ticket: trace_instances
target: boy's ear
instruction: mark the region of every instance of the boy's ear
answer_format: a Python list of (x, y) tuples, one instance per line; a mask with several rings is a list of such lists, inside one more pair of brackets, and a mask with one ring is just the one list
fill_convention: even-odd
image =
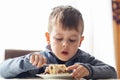
[(50, 44), (50, 36), (48, 32), (46, 32), (45, 35), (46, 39), (48, 44)]
[(84, 41), (84, 36), (82, 36), (80, 40), (79, 47), (81, 46), (83, 39)]

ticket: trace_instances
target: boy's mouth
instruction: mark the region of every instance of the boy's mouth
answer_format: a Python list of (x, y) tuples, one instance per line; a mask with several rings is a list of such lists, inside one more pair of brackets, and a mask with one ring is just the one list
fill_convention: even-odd
[(68, 55), (69, 53), (66, 51), (62, 51), (63, 56), (64, 55)]

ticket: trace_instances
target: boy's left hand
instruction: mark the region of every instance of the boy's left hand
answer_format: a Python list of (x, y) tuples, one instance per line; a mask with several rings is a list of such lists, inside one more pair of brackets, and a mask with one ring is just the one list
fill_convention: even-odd
[(67, 67), (67, 69), (68, 71), (73, 70), (72, 74), (71, 75), (76, 78), (82, 78), (89, 75), (89, 72), (87, 68), (82, 65), (78, 64), (74, 64), (74, 65)]

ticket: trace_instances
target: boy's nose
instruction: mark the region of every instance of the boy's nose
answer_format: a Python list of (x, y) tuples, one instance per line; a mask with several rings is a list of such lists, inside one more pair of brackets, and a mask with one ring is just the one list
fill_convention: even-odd
[(67, 48), (69, 46), (69, 42), (67, 41), (63, 41), (63, 44), (62, 44), (64, 48)]

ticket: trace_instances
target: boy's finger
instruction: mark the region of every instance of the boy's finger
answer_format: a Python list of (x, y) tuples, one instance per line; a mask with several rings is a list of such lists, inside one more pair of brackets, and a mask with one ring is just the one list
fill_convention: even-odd
[(35, 57), (34, 59), (35, 55), (31, 55), (30, 58), (30, 63), (33, 63), (35, 59)]
[(40, 67), (44, 65), (45, 63), (46, 65), (46, 58), (44, 56), (40, 55), (39, 56), (39, 61), (37, 66)]
[(80, 76), (83, 71), (84, 73), (84, 70), (81, 70), (82, 66), (80, 65), (73, 71), (72, 75), (75, 76), (79, 74)]
[(43, 55), (43, 65), (46, 64), (47, 60)]
[(69, 66), (65, 69), (68, 70), (73, 70), (77, 68), (79, 66), (77, 65), (71, 65), (73, 66)]
[(37, 66), (39, 69), (43, 64), (42, 65), (43, 62), (43, 57), (39, 55), (39, 58)]
[(39, 56), (37, 55), (35, 55), (34, 59), (35, 57), (35, 59), (33, 63), (33, 65), (37, 65), (39, 60)]

